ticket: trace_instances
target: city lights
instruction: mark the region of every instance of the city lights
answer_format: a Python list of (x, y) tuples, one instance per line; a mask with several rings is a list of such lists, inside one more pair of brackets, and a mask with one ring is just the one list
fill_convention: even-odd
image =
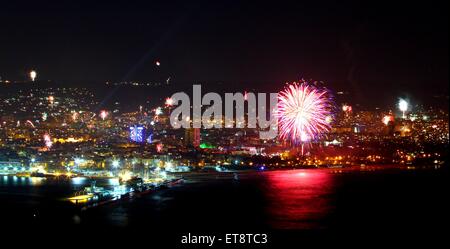
[(51, 105), (55, 104), (54, 103), (54, 99), (55, 100), (54, 96), (48, 96), (48, 100)]
[(169, 248), (302, 248), (327, 246), (333, 248), (378, 244), (409, 248), (409, 244), (440, 245), (447, 230), (441, 228), (447, 213), (450, 132), (448, 80), (448, 15), (444, 4), (436, 1), (406, 2), (394, 1), (367, 3), (362, 2), (282, 1), (198, 1), (156, 1), (122, 2), (35, 1), (6, 1), (1, 3), (0, 76), (0, 214), (3, 243), (7, 247), (8, 241), (25, 248), (40, 246), (113, 247), (128, 249)]
[(74, 161), (75, 165), (79, 166), (79, 165), (84, 163), (86, 161), (82, 158), (75, 158)]
[(140, 143), (144, 141), (145, 134), (144, 129), (144, 127), (135, 125), (135, 126), (130, 127), (130, 139), (131, 141)]
[(77, 112), (73, 112), (72, 115), (72, 119), (74, 122), (78, 120), (77, 119), (79, 115)]

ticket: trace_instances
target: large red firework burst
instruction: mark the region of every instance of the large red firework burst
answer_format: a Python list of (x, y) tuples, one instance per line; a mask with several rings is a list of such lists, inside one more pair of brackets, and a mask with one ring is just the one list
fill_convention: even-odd
[(330, 122), (329, 120), (332, 114), (333, 104), (328, 90), (311, 85), (306, 82), (298, 83), (295, 82), (290, 84), (282, 91), (278, 95), (278, 110), (276, 114), (279, 124), (279, 135), (281, 139), (290, 140), (295, 143), (304, 143), (315, 139), (330, 129)]

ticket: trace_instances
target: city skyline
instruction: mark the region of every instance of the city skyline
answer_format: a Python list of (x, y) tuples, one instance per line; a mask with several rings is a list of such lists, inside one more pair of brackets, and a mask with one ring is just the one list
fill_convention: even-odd
[[(438, 2), (382, 1), (291, 1), (121, 1), (21, 0), (2, 3), (0, 7), (0, 217), (3, 239), (22, 246), (62, 247), (71, 243), (81, 248), (177, 248), (304, 248), (378, 245), (382, 248), (393, 241), (403, 248), (423, 241), (428, 247), (445, 240), (449, 168), (448, 9)], [(11, 234), (24, 238), (13, 240)]]

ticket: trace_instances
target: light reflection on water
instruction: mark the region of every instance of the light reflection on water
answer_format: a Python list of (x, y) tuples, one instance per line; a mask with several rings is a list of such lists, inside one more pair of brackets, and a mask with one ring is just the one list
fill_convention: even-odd
[(287, 229), (291, 228), (304, 229), (313, 227), (318, 228), (323, 227), (323, 221), (333, 208), (332, 197), (335, 191), (333, 179), (332, 175), (325, 171), (315, 170), (310, 170), (280, 171), (266, 173), (268, 184), (265, 192), (268, 203), (267, 211), (272, 218), (271, 225), (275, 228)]
[[(8, 187), (9, 186), (28, 186), (26, 187), (41, 186), (47, 184), (67, 185), (76, 187), (89, 186), (93, 180), (85, 177), (76, 177), (68, 179), (69, 178), (56, 178), (34, 177), (19, 176), (9, 175), (0, 176), (0, 186)], [(97, 185), (108, 186), (116, 186), (120, 185), (118, 178), (112, 178), (108, 179), (103, 179), (95, 180)]]
[(86, 178), (84, 177), (73, 177), (75, 178), (71, 178), (71, 183), (75, 185), (82, 185), (86, 184)]
[[(309, 169), (248, 172), (238, 172), (238, 178), (232, 173), (195, 173), (184, 176), (186, 181), (179, 186), (163, 190), (115, 205), (106, 205), (85, 213), (75, 219), (83, 224), (106, 224), (122, 226), (140, 224), (144, 225), (153, 224), (157, 227), (168, 225), (172, 228), (173, 221), (187, 228), (194, 226), (203, 227), (233, 228), (237, 225), (260, 228), (265, 226), (276, 229), (332, 229), (343, 226), (358, 227), (371, 222), (389, 222), (393, 220), (409, 221), (410, 215), (419, 210), (431, 210), (429, 203), (441, 200), (435, 197), (442, 195), (444, 182), (437, 172), (416, 172), (397, 170), (373, 170), (366, 167), (353, 169)], [(17, 207), (30, 209), (29, 213), (46, 210), (38, 205), (52, 208), (51, 216), (57, 214), (61, 216), (71, 213), (60, 207), (62, 203), (55, 204), (51, 199), (60, 200), (68, 197), (88, 186), (93, 179), (87, 178), (52, 178), (0, 176), (0, 203), (7, 199), (7, 214), (15, 213), (17, 217), (26, 217)], [(118, 179), (97, 179), (96, 186), (103, 187), (118, 185)], [(385, 202), (395, 203), (387, 207)], [(418, 207), (407, 212), (412, 207)], [(373, 218), (374, 213), (379, 215)], [(371, 212), (370, 216), (365, 212)]]
[(118, 186), (120, 185), (119, 180), (118, 178), (112, 178), (108, 179), (108, 185), (114, 186)]
[(37, 177), (31, 177), (13, 176), (4, 175), (0, 177), (0, 186), (40, 186), (45, 180), (45, 178)]
[(95, 180), (84, 177), (73, 177), (75, 178), (71, 178), (71, 184), (76, 185), (90, 185), (94, 180), (96, 183), (96, 184), (109, 186), (111, 187), (120, 185), (119, 180), (118, 178), (99, 179)]
[(42, 185), (44, 183), (45, 179), (40, 177), (29, 177), (28, 179), (31, 185), (36, 186)]

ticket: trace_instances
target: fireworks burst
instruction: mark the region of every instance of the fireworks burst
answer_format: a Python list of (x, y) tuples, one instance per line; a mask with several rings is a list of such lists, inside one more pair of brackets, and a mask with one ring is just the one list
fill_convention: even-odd
[(163, 150), (163, 144), (162, 143), (158, 143), (156, 146), (156, 149), (158, 153), (162, 152)]
[(301, 84), (295, 83), (289, 85), (282, 91), (278, 95), (278, 110), (275, 114), (279, 121), (280, 138), (290, 140), (296, 143), (304, 143), (316, 139), (322, 134), (330, 129), (329, 117), (331, 116), (333, 107), (329, 92), (325, 89), (321, 89), (303, 82)]
[(48, 148), (46, 149), (50, 149), (52, 147), (53, 143), (52, 143), (50, 135), (46, 134), (44, 134), (44, 138), (45, 146)]
[(37, 72), (34, 70), (32, 70), (29, 74), (30, 77), (33, 82), (34, 82), (37, 76)]
[(382, 120), (382, 121), (386, 126), (389, 125), (390, 122), (394, 121), (394, 118), (390, 115), (385, 115)]
[(172, 98), (168, 97), (167, 99), (166, 97), (165, 105), (171, 107), (169, 106), (173, 106), (174, 102), (174, 100)]
[(108, 114), (109, 113), (105, 110), (103, 110), (100, 112), (100, 116), (102, 120), (105, 120), (107, 118)]
[(163, 111), (161, 107), (157, 107), (155, 110), (155, 115), (158, 115), (156, 116), (163, 114)]

